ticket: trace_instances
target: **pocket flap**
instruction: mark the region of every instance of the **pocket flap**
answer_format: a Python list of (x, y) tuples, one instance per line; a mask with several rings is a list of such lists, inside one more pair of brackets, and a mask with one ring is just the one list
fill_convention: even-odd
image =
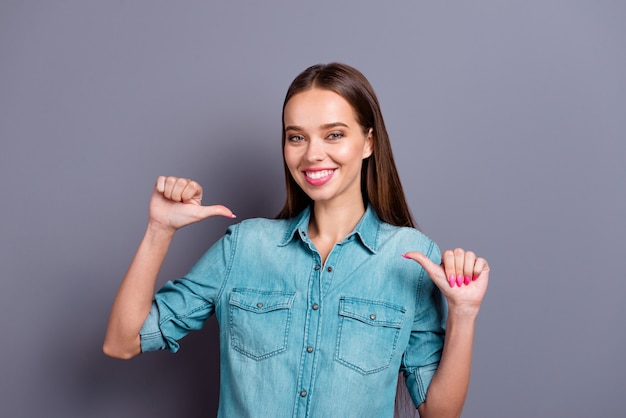
[(256, 313), (263, 313), (280, 309), (290, 309), (296, 293), (291, 293), (279, 291), (265, 291), (245, 289), (233, 289), (229, 299), (229, 304)]
[(382, 301), (375, 301), (355, 298), (343, 297), (340, 300), (339, 313), (341, 316), (353, 318), (373, 326), (383, 326), (397, 328), (401, 328), (406, 310), (405, 308)]

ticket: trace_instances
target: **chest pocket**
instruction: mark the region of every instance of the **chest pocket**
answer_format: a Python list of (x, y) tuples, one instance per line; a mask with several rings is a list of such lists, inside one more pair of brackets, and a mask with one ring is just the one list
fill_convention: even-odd
[(367, 300), (355, 298), (341, 297), (339, 305), (339, 324), (335, 360), (364, 374), (371, 374), (387, 368), (396, 349), (399, 333), (403, 323), (406, 310), (402, 307), (385, 302)]
[(230, 336), (232, 348), (244, 355), (256, 360), (261, 360), (285, 351), (287, 346), (289, 327), (291, 316), (291, 309), (295, 294), (277, 291), (264, 291), (245, 289), (233, 289), (229, 299), (230, 317)]

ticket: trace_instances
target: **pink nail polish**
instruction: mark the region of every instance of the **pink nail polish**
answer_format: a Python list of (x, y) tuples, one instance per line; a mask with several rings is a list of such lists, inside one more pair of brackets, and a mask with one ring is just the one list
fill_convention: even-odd
[(461, 287), (463, 283), (463, 277), (460, 275), (459, 274), (456, 278), (456, 282), (458, 287)]
[(402, 254), (402, 258), (403, 257), (407, 259), (409, 259), (411, 258), (406, 255), (407, 254)]
[(454, 274), (453, 276), (452, 273), (449, 277), (449, 281), (450, 287), (454, 287), (456, 279)]
[(472, 281), (476, 280), (478, 277), (479, 276), (473, 275), (472, 277)]
[(467, 285), (471, 284), (470, 283), (470, 279), (469, 276), (465, 276), (464, 280), (464, 284)]

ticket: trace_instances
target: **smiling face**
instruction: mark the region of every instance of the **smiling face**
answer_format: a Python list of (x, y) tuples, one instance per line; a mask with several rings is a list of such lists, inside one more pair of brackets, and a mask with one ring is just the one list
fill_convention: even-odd
[(356, 120), (353, 108), (343, 97), (330, 90), (314, 88), (299, 93), (290, 98), (284, 109), (285, 142), (284, 147), (284, 158), (292, 177), (300, 187), (316, 204), (322, 203), (362, 204), (361, 181), (361, 169), (363, 160), (371, 155), (373, 142), (371, 131), (367, 132)]

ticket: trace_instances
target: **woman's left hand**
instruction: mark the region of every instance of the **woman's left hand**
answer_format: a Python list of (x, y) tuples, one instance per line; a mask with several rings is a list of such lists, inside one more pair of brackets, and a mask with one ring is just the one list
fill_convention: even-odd
[(473, 312), (478, 313), (482, 301), (488, 285), (490, 267), (486, 260), (477, 256), (471, 251), (466, 251), (460, 248), (453, 250), (447, 250), (442, 255), (442, 265), (436, 265), (430, 259), (420, 252), (409, 252), (402, 255), (419, 263), (426, 271), (430, 277), (446, 297), (450, 309)]

